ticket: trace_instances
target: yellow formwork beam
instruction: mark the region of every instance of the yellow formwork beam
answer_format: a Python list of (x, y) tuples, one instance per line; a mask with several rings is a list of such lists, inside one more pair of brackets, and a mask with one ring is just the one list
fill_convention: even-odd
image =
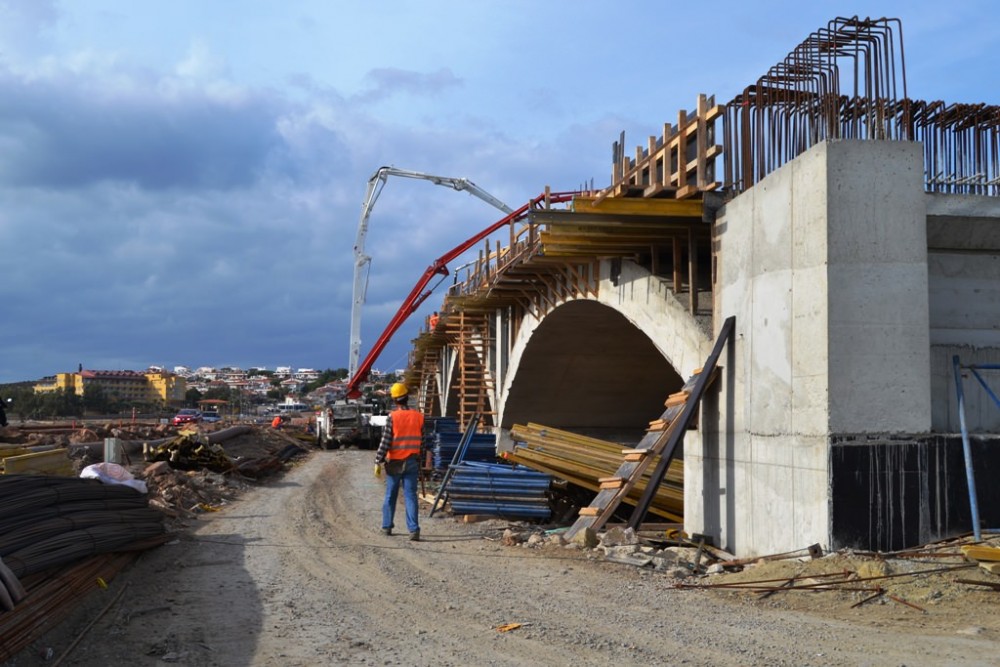
[(73, 475), (72, 464), (65, 449), (56, 449), (42, 452), (36, 452), (0, 458), (0, 465), (3, 469), (3, 474), (48, 474), (68, 476)]
[(650, 215), (674, 217), (683, 217), (701, 220), (703, 213), (703, 201), (694, 199), (666, 199), (606, 197), (595, 205), (596, 197), (581, 197), (572, 199), (572, 211), (580, 213), (598, 213), (624, 215)]

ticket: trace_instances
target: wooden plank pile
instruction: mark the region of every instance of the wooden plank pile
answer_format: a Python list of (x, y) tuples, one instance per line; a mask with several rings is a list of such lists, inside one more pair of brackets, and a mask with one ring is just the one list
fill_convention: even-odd
[[(514, 425), (510, 434), (517, 443), (512, 452), (505, 452), (503, 456), (506, 460), (557, 476), (581, 487), (597, 492), (614, 483), (614, 475), (622, 461), (623, 445), (533, 423), (522, 425)], [(672, 522), (683, 522), (683, 462), (672, 461), (664, 480), (657, 490), (649, 511)], [(644, 474), (625, 497), (625, 502), (634, 504), (646, 489), (649, 474)], [(658, 456), (653, 462), (658, 463)]]

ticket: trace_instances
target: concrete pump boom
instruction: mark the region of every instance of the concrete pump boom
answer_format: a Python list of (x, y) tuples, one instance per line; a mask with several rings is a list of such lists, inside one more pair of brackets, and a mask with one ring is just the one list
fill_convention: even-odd
[(426, 289), (428, 285), (435, 275), (447, 276), (449, 272), (447, 264), (485, 238), (502, 228), (526, 217), (530, 211), (541, 205), (547, 207), (555, 203), (565, 203), (581, 193), (577, 192), (568, 192), (552, 193), (547, 190), (520, 208), (475, 234), (447, 252), (432, 263), (425, 271), (381, 334), (356, 372), (351, 375), (347, 388), (347, 397), (352, 399), (360, 397), (362, 384), (368, 376), (374, 363), (391, 338), (407, 319), (430, 295), (433, 288)]
[(372, 258), (365, 254), (365, 240), (371, 211), (389, 176), (394, 176), (424, 180), (459, 191), (466, 191), (508, 214), (512, 212), (511, 208), (467, 179), (463, 178), (444, 177), (387, 166), (382, 166), (368, 180), (367, 190), (362, 208), (354, 250), (354, 262), (355, 262), (351, 319), (349, 359), (349, 377), (353, 379), (357, 373), (360, 354), (361, 338), (361, 308), (366, 299), (368, 272)]

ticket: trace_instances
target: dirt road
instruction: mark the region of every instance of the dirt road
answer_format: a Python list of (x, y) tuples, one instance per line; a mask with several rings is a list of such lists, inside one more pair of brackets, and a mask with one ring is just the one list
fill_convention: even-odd
[[(66, 665), (340, 665), (699, 665), (995, 665), (1000, 649), (995, 627), (969, 637), (953, 628), (886, 624), (860, 610), (855, 621), (762, 608), (701, 591), (671, 589), (665, 575), (601, 561), (590, 552), (553, 547), (539, 550), (501, 545), (497, 525), (461, 524), (448, 517), (422, 518), (423, 542), (379, 534), (381, 485), (372, 475), (370, 451), (315, 452), (279, 480), (253, 491), (228, 508), (201, 521), (181, 539), (149, 553), (59, 629), (9, 664), (20, 666), (51, 664), (41, 658), (49, 648), (58, 657), (94, 616), (124, 589), (121, 598), (102, 616), (61, 664)], [(497, 626), (521, 622), (520, 628), (501, 633)]]

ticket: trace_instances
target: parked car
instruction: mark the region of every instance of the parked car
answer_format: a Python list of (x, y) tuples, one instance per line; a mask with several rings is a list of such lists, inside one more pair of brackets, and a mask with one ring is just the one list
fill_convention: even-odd
[(213, 423), (221, 421), (221, 416), (217, 412), (211, 411), (206, 411), (202, 413), (202, 420), (206, 423)]
[(198, 409), (181, 409), (173, 418), (172, 422), (175, 426), (187, 423), (196, 423), (203, 420), (203, 415)]

